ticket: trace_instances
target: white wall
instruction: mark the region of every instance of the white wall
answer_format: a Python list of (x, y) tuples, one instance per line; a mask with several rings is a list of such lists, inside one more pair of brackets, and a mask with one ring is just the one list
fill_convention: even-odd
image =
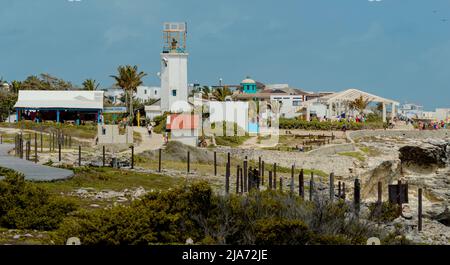
[[(271, 101), (276, 101), (281, 102), (280, 115), (280, 117), (289, 118), (293, 118), (298, 116), (302, 114), (301, 113), (297, 113), (297, 110), (299, 110), (302, 104), (303, 100), (303, 96), (301, 95), (271, 95), (270, 98)], [(298, 102), (296, 106), (294, 106), (294, 102)]]
[[(170, 111), (175, 112), (180, 111), (180, 108), (173, 109), (172, 107), (176, 101), (183, 101), (187, 102), (188, 96), (187, 69), (187, 63), (188, 53), (162, 53), (161, 56), (161, 111)], [(172, 91), (176, 89), (176, 96), (173, 96)]]
[(234, 101), (230, 102), (224, 102), (210, 101), (209, 106), (210, 115), (209, 120), (211, 124), (217, 122), (225, 122), (236, 123), (240, 127), (245, 130), (247, 130), (248, 118), (249, 103), (247, 102)]
[(186, 145), (194, 146), (195, 147), (198, 145), (198, 141), (199, 129), (192, 129), (194, 130), (188, 129), (182, 129), (180, 130), (172, 130), (171, 134), (170, 141), (177, 141), (182, 143)]
[(325, 116), (327, 116), (327, 106), (324, 104), (316, 102), (315, 102), (311, 104), (309, 108), (310, 113), (314, 113), (316, 114), (318, 118), (322, 119)]
[[(118, 125), (98, 125), (98, 143), (101, 144), (129, 144), (133, 143), (134, 139), (133, 138), (133, 131), (132, 127), (126, 127), (126, 132), (122, 136), (119, 132), (119, 128)], [(103, 135), (103, 129), (105, 130)]]
[(139, 86), (138, 86), (137, 89), (135, 97), (138, 99), (140, 99), (142, 101), (147, 101), (151, 99), (159, 99), (160, 97), (160, 88), (158, 87)]

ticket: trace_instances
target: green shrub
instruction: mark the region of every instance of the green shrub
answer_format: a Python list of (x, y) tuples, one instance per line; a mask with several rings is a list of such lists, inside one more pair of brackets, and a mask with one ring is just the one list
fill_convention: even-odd
[(300, 220), (272, 219), (266, 220), (258, 220), (256, 224), (256, 244), (263, 245), (304, 245), (310, 242), (313, 236), (313, 234), (309, 229), (305, 223)]
[(201, 182), (158, 193), (151, 193), (127, 207), (119, 206), (112, 209), (104, 209), (91, 212), (80, 212), (66, 219), (56, 233), (58, 243), (63, 243), (69, 237), (76, 236), (80, 238), (83, 244), (91, 245), (98, 244), (112, 245), (123, 244), (184, 244), (187, 238), (192, 238), (195, 243), (212, 244), (254, 245), (259, 244), (267, 245), (278, 244), (365, 244), (368, 237), (375, 236), (382, 238), (380, 232), (357, 218), (351, 218), (351, 208), (343, 202), (330, 203), (325, 201), (306, 202), (295, 196), (273, 191), (251, 192), (245, 196), (223, 196), (214, 194), (207, 183)]
[(23, 175), (18, 174), (9, 170), (1, 169), (0, 174), (6, 177), (0, 183), (0, 226), (13, 229), (27, 229), (52, 230), (57, 228), (67, 214), (74, 211), (76, 207), (72, 201), (52, 196), (45, 190), (31, 183), (25, 181)]
[(341, 130), (345, 123), (347, 130), (351, 130), (374, 129), (383, 129), (383, 122), (377, 121), (367, 121), (364, 123), (359, 122), (359, 123), (354, 122), (340, 121), (320, 121), (316, 120), (310, 121), (295, 119), (280, 118), (279, 125), (280, 129), (292, 129), (315, 130)]
[(396, 204), (393, 204), (389, 202), (383, 202), (381, 205), (375, 202), (369, 205), (369, 209), (370, 213), (369, 218), (370, 220), (378, 222), (391, 222), (400, 216), (400, 206)]

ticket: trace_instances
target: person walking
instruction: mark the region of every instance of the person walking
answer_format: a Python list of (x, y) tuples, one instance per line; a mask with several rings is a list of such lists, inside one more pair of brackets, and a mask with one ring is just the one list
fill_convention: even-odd
[(151, 137), (152, 134), (152, 130), (153, 128), (151, 124), (149, 123), (147, 127), (148, 132)]

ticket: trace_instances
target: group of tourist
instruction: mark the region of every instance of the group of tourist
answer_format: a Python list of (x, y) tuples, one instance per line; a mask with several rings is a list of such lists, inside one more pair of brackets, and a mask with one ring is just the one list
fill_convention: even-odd
[(440, 122), (430, 121), (432, 122), (425, 122), (419, 121), (418, 125), (418, 129), (421, 130), (432, 130), (443, 129), (447, 129), (449, 124), (441, 120)]

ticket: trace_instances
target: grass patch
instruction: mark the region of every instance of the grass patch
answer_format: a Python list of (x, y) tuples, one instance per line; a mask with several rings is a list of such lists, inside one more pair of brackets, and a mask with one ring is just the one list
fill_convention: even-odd
[(358, 152), (340, 152), (342, 153), (338, 153), (338, 155), (345, 156), (354, 157), (352, 158), (359, 159), (357, 160), (364, 162), (366, 158), (365, 157), (362, 153)]
[(224, 146), (237, 147), (241, 145), (251, 137), (247, 136), (216, 136), (215, 139), (217, 145)]
[(54, 193), (69, 192), (79, 188), (86, 188), (88, 187), (100, 190), (105, 189), (120, 191), (126, 189), (141, 187), (146, 189), (163, 190), (173, 187), (181, 183), (182, 179), (163, 175), (142, 173), (125, 170), (109, 168), (102, 168), (87, 167), (83, 168), (75, 168), (75, 176), (68, 180), (62, 181), (39, 183), (36, 184), (45, 188)]
[(6, 123), (4, 122), (0, 123), (0, 127), (30, 130), (40, 131), (43, 130), (44, 132), (51, 133), (58, 131), (56, 130), (61, 130), (65, 135), (69, 135), (73, 137), (86, 138), (94, 139), (97, 135), (97, 124), (76, 125), (68, 124), (58, 124), (54, 122), (47, 122), (37, 123), (30, 121), (21, 121), (17, 123)]
[(371, 157), (373, 157), (379, 156), (383, 153), (374, 147), (370, 147), (364, 146), (362, 147), (358, 148), (368, 156)]

